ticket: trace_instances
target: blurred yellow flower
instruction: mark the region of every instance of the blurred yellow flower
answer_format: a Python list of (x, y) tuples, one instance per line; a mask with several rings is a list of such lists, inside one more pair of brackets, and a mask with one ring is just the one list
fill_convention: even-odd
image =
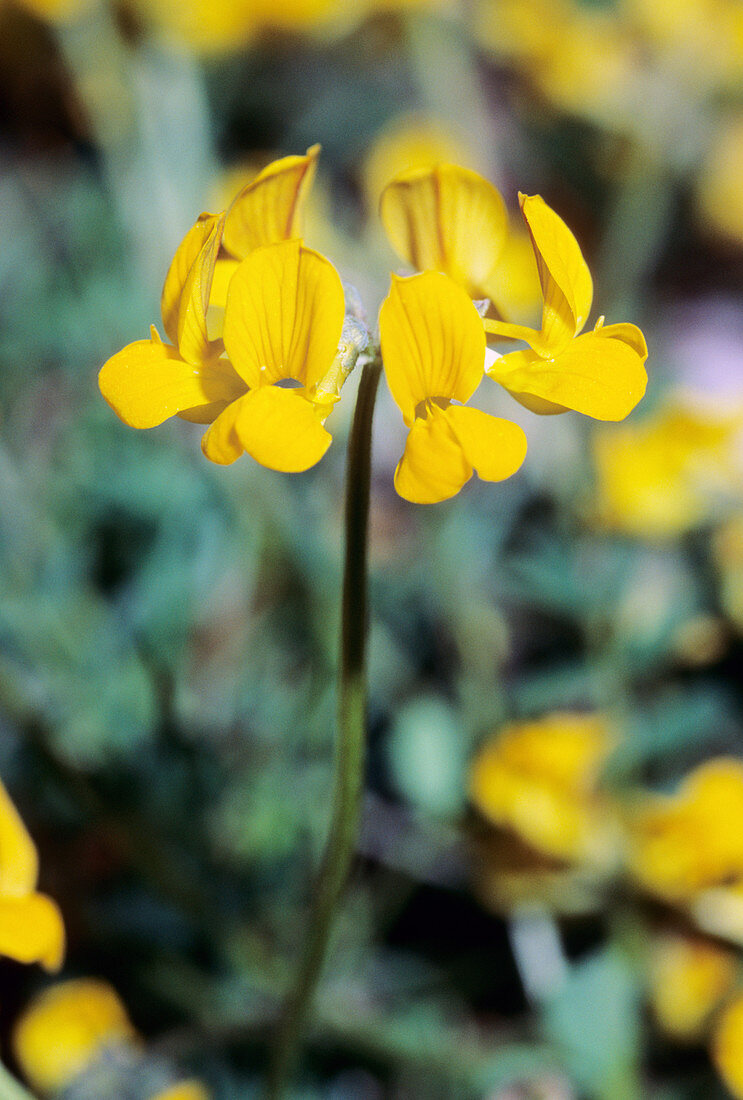
[(563, 110), (600, 121), (606, 125), (624, 124), (628, 117), (627, 108), (637, 75), (638, 50), (629, 29), (613, 8), (577, 4), (564, 0), (481, 0), (476, 9), (474, 30), (484, 47), (525, 74), (544, 96)]
[(649, 965), (650, 999), (653, 1012), (659, 1024), (667, 1033), (680, 1040), (691, 1041), (698, 1039), (703, 1034), (711, 1015), (732, 989), (737, 977), (738, 959), (734, 951), (708, 939), (679, 933), (665, 933), (652, 941)]
[(440, 163), (433, 167), (415, 168), (405, 172), (389, 182), (383, 191), (380, 202), (380, 217), (389, 240), (400, 256), (419, 271), (433, 270), (443, 272), (465, 289), (472, 298), (490, 298), (490, 277), (501, 257), (508, 230), (508, 218), (504, 202), (497, 190), (484, 178), (471, 170), (452, 164)]
[(732, 1095), (743, 1100), (743, 994), (737, 994), (725, 1008), (717, 1022), (712, 1039), (711, 1054), (714, 1065)]
[(210, 1100), (211, 1094), (198, 1080), (187, 1080), (173, 1085), (149, 1098), (149, 1100)]
[(28, 1007), (17, 1022), (13, 1034), (13, 1045), (15, 1056), (27, 1080), (39, 1091), (53, 1093), (62, 1090), (108, 1049), (137, 1042), (137, 1036), (124, 1007), (113, 988), (103, 981), (91, 979), (79, 979), (61, 983), (44, 990)]
[(35, 847), (18, 813), (2, 783), (0, 781), (0, 954), (24, 963), (40, 962), (48, 971), (58, 970), (63, 960), (65, 944), (64, 926), (59, 908), (54, 901), (45, 895), (36, 892), (38, 873), (38, 859)]
[(606, 723), (600, 716), (571, 713), (554, 713), (538, 720), (509, 725), (485, 745), (473, 763), (470, 780), (470, 792), (475, 806), (495, 825), (512, 830), (541, 853), (564, 860), (604, 865), (615, 861), (619, 840), (617, 821), (609, 799), (598, 787), (601, 770), (614, 744)]
[(333, 19), (344, 19), (344, 0), (281, 0), (277, 3), (270, 0), (179, 0), (178, 4), (165, 0), (133, 0), (144, 19), (176, 36), (198, 53), (212, 54), (241, 49), (253, 38), (262, 32), (274, 30), (308, 31), (316, 27), (331, 26)]
[(701, 218), (715, 231), (739, 243), (743, 243), (743, 191), (740, 182), (743, 177), (743, 114), (737, 114), (725, 120), (714, 135), (697, 180), (697, 203)]
[(722, 499), (733, 492), (740, 477), (740, 464), (734, 449), (741, 429), (741, 415), (715, 416), (675, 402), (638, 423), (595, 432), (592, 443), (597, 478), (595, 515), (599, 523), (609, 528), (647, 537), (666, 538), (677, 536), (713, 516)]
[(647, 795), (630, 819), (631, 839), (629, 855), (630, 869), (640, 883), (649, 890), (670, 901), (687, 903), (705, 888), (726, 886), (743, 875), (743, 762), (735, 758), (721, 757), (705, 762), (688, 775), (674, 795)]
[(416, 503), (434, 503), (455, 495), (476, 471), (482, 479), (495, 482), (508, 477), (520, 467), (526, 454), (526, 440), (521, 427), (465, 405), (482, 379), (485, 348), (481, 319), (469, 297), (447, 275), (432, 270), (404, 279), (393, 275), (390, 293), (381, 307), (379, 323), (382, 355), (388, 386), (410, 429), (405, 450), (395, 472), (395, 486), (401, 497)]
[(629, 323), (605, 325), (600, 317), (593, 332), (580, 335), (591, 309), (593, 289), (591, 276), (574, 235), (540, 196), (519, 195), (522, 211), (533, 245), (544, 299), (541, 330), (486, 319), (483, 324), (489, 334), (527, 342), (529, 349), (499, 356), (485, 369), (524, 406), (543, 415), (572, 409), (600, 420), (622, 420), (644, 395), (647, 379), (644, 364), (648, 351), (640, 329)]
[(737, 0), (666, 0), (661, 4), (649, 4), (641, 0), (622, 0), (626, 16), (647, 52), (652, 54), (657, 68), (684, 78), (685, 83), (701, 92), (729, 87), (737, 91), (743, 74), (743, 11)]

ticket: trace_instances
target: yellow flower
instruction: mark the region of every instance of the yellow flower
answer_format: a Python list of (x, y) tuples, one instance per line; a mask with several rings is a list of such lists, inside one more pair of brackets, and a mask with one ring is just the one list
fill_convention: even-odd
[(181, 0), (177, 3), (165, 0), (135, 0), (143, 18), (163, 27), (184, 41), (193, 49), (201, 53), (214, 54), (241, 48), (260, 32), (273, 29), (307, 31), (318, 25), (322, 26), (342, 14), (342, 0), (268, 0)]
[[(345, 314), (343, 289), (338, 275), (328, 260), (293, 239), (255, 249), (240, 263), (230, 282), (222, 340), (209, 340), (206, 311), (222, 221), (218, 218), (190, 268), (179, 299), (180, 278), (173, 275), (175, 291), (164, 290), (163, 315), (167, 333), (176, 335), (177, 346), (164, 345), (153, 331), (152, 339), (131, 344), (105, 363), (98, 378), (102, 394), (124, 422), (136, 428), (152, 427), (177, 414), (211, 426), (201, 441), (205, 455), (218, 464), (232, 463), (245, 451), (264, 466), (286, 472), (304, 471), (321, 459), (332, 439), (322, 424), (340, 393), (333, 366)], [(297, 381), (301, 388), (283, 389), (278, 382)], [(187, 257), (188, 236), (179, 250)], [(176, 324), (170, 302), (178, 304)], [(224, 345), (229, 358), (220, 355)]]
[(743, 875), (743, 762), (734, 758), (721, 757), (707, 761), (688, 775), (675, 795), (648, 795), (633, 817), (630, 866), (637, 879), (649, 890), (671, 901), (688, 902), (706, 888), (726, 886)]
[(593, 331), (580, 336), (591, 309), (593, 289), (591, 276), (574, 235), (540, 196), (519, 196), (522, 212), (532, 240), (544, 299), (541, 330), (485, 319), (485, 330), (494, 335), (525, 341), (530, 348), (497, 357), (486, 371), (528, 409), (542, 414), (557, 413), (571, 409), (601, 420), (622, 420), (644, 395), (647, 379), (644, 364), (648, 351), (640, 329), (630, 323), (604, 325), (601, 317)]
[(485, 347), (481, 320), (471, 300), (447, 275), (432, 270), (405, 279), (393, 276), (391, 290), (380, 311), (380, 332), (382, 356), (389, 388), (410, 429), (405, 450), (395, 472), (395, 486), (401, 497), (416, 503), (434, 503), (455, 495), (476, 471), (483, 480), (499, 481), (513, 474), (523, 462), (527, 445), (523, 431), (515, 424), (465, 406), (482, 379)]
[(465, 289), (472, 298), (491, 298), (491, 276), (501, 258), (508, 230), (508, 217), (502, 197), (490, 183), (474, 171), (452, 164), (438, 164), (404, 172), (389, 183), (382, 193), (380, 204), (380, 216), (389, 240), (400, 256), (419, 271), (433, 270), (443, 272)]
[(599, 773), (614, 744), (603, 719), (592, 715), (556, 713), (538, 720), (510, 725), (484, 747), (473, 764), (470, 783), (471, 796), (478, 809), (495, 824), (513, 831), (538, 851), (559, 859), (602, 864), (614, 860), (618, 841), (616, 822), (607, 798), (598, 789)]
[(16, 1024), (13, 1035), (14, 1054), (25, 1076), (34, 1088), (42, 1092), (57, 1092), (63, 1089), (109, 1048), (136, 1043), (137, 1035), (116, 992), (105, 982), (92, 979), (78, 979), (53, 986), (41, 993), (29, 1006)]
[(655, 939), (651, 948), (649, 972), (651, 1005), (655, 1016), (663, 1030), (680, 1040), (696, 1040), (702, 1035), (712, 1013), (731, 990), (737, 975), (738, 961), (735, 953), (713, 941), (697, 936), (667, 933)]
[(711, 1046), (711, 1054), (714, 1065), (732, 1095), (743, 1100), (743, 994), (738, 994), (725, 1008), (717, 1022)]
[(148, 1099), (150, 1100), (210, 1100), (211, 1095), (205, 1087), (197, 1080), (187, 1080), (168, 1087)]
[(63, 960), (65, 941), (64, 928), (61, 915), (56, 903), (45, 895), (36, 892), (38, 873), (38, 859), (35, 847), (4, 787), (0, 781), (0, 954), (24, 963), (40, 962), (47, 970), (58, 970)]
[(603, 526), (632, 534), (660, 538), (675, 537), (712, 517), (722, 498), (734, 492), (740, 476), (734, 448), (741, 429), (741, 415), (715, 416), (674, 401), (641, 422), (596, 432), (593, 437), (593, 450), (597, 476), (596, 518)]

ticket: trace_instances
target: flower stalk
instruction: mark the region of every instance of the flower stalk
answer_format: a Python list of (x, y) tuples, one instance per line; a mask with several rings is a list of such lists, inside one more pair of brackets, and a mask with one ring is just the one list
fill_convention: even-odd
[(366, 714), (367, 559), (371, 456), (371, 435), (374, 405), (382, 364), (378, 356), (366, 362), (361, 376), (349, 444), (346, 483), (345, 523), (345, 552), (342, 596), (338, 710), (338, 723), (332, 820), (317, 884), (303, 952), (280, 1024), (266, 1091), (267, 1100), (280, 1100), (296, 1066), (315, 991), (320, 976), (337, 908), (349, 873), (359, 827), (365, 752)]

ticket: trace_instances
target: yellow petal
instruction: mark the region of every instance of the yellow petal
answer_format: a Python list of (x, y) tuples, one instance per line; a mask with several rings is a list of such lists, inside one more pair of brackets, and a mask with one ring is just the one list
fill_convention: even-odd
[(203, 453), (213, 462), (222, 465), (228, 465), (234, 462), (244, 453), (244, 449), (235, 429), (235, 423), (247, 396), (247, 394), (227, 406), (214, 421), (202, 438), (201, 444)]
[(158, 425), (175, 414), (220, 401), (230, 401), (244, 392), (244, 384), (226, 360), (215, 360), (197, 367), (185, 362), (174, 348), (153, 337), (149, 340), (134, 342), (108, 360), (99, 373), (99, 387), (104, 398), (125, 423), (136, 428), (148, 428)]
[(405, 172), (390, 182), (383, 192), (380, 203), (380, 216), (389, 239), (398, 254), (418, 270), (438, 270), (446, 273), (475, 297), (482, 297), (482, 287), (499, 260), (507, 232), (507, 214), (501, 195), (488, 181), (473, 171), (452, 164), (439, 164), (433, 168), (415, 169)]
[(35, 889), (38, 873), (38, 860), (35, 847), (16, 809), (2, 783), (0, 781), (0, 897), (14, 897), (31, 893)]
[(231, 279), (224, 324), (224, 340), (234, 366), (251, 388), (293, 377), (309, 388), (317, 383), (327, 371), (337, 350), (345, 314), (344, 295), (340, 277), (329, 261), (296, 239), (256, 248), (240, 265)]
[(228, 289), (232, 277), (239, 265), (239, 261), (224, 257), (218, 259), (216, 263), (213, 277), (209, 305), (211, 307), (224, 309), (226, 305)]
[(331, 434), (324, 428), (314, 407), (301, 391), (271, 386), (264, 386), (250, 392), (240, 403), (240, 409), (235, 426), (235, 430), (245, 451), (263, 466), (282, 472), (301, 472), (316, 464), (323, 456), (332, 442)]
[(593, 289), (591, 276), (575, 237), (563, 221), (544, 201), (539, 195), (531, 196), (520, 195), (521, 209), (533, 242), (544, 300), (542, 324), (542, 333), (545, 340), (556, 349), (574, 337), (585, 325), (592, 303)]
[(184, 288), (192, 266), (212, 231), (218, 219), (215, 215), (201, 214), (197, 222), (184, 237), (176, 252), (165, 279), (161, 299), (161, 309), (165, 332), (172, 343), (176, 345), (178, 338), (178, 318)]
[(517, 471), (526, 457), (527, 441), (523, 430), (511, 421), (493, 416), (474, 408), (451, 405), (444, 413), (460, 444), (466, 458), (481, 479), (488, 481), (499, 481), (509, 477)]
[(115, 990), (104, 981), (92, 979), (77, 979), (52, 985), (34, 999), (16, 1024), (13, 1035), (14, 1054), (25, 1076), (36, 1091), (57, 1095), (109, 1048), (136, 1043), (137, 1035)]
[(302, 230), (301, 220), (304, 202), (315, 174), (320, 145), (314, 145), (302, 156), (287, 156), (271, 163), (237, 195), (227, 213), (224, 235), (224, 246), (234, 256), (241, 259), (260, 246), (301, 236)]
[(472, 475), (473, 469), (466, 457), (459, 441), (447, 419), (446, 412), (433, 405), (425, 418), (416, 418), (409, 433), (404, 453), (396, 469), (394, 483), (398, 494), (405, 499), (414, 503), (427, 504), (440, 502), (457, 494)]
[(187, 361), (198, 365), (214, 355), (215, 350), (209, 338), (206, 319), (212, 280), (224, 224), (224, 214), (215, 221), (207, 238), (190, 268), (181, 294), (177, 325), (177, 345), (182, 357)]
[[(624, 419), (644, 395), (647, 382), (643, 359), (631, 345), (620, 338), (602, 337), (599, 332), (585, 334), (571, 341), (565, 350), (551, 358), (542, 358), (530, 351), (515, 352), (497, 359), (487, 372), (524, 404), (532, 397), (602, 420), (616, 421)], [(534, 411), (561, 411), (561, 409), (538, 409)]]
[(608, 325), (598, 324), (594, 331), (595, 335), (620, 340), (630, 346), (644, 362), (648, 353), (647, 345), (644, 335), (637, 325), (625, 322)]
[(6, 956), (23, 963), (40, 962), (47, 970), (54, 971), (59, 969), (64, 958), (65, 939), (64, 926), (59, 908), (53, 900), (42, 894), (32, 893), (22, 897), (0, 897), (0, 956)]
[(468, 295), (445, 274), (429, 271), (407, 278), (392, 277), (391, 291), (381, 307), (379, 321), (382, 356), (388, 385), (408, 424), (412, 424), (417, 406), (426, 399), (443, 398), (466, 402), (473, 393), (483, 376), (485, 353), (485, 338), (481, 319)]

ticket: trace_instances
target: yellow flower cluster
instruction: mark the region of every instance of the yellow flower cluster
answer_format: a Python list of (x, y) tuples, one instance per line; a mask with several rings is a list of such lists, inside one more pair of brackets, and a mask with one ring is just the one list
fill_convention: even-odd
[[(474, 805), (487, 821), (521, 839), (538, 859), (521, 858), (533, 881), (530, 896), (522, 880), (510, 896), (503, 886), (504, 868), (500, 867), (501, 889), (481, 891), (496, 905), (510, 909), (526, 903), (550, 904), (544, 889), (544, 867), (537, 859), (561, 860), (565, 868), (582, 867), (603, 877), (610, 891), (620, 872), (654, 899), (681, 912), (682, 919), (653, 931), (647, 942), (647, 993), (656, 1021), (667, 1034), (679, 1042), (709, 1042), (713, 1062), (733, 1095), (743, 1098), (743, 1001), (738, 950), (743, 944), (743, 760), (721, 757), (707, 761), (689, 774), (675, 793), (665, 795), (643, 792), (628, 803), (602, 786), (601, 773), (616, 742), (605, 720), (596, 715), (559, 713), (508, 726), (485, 745), (472, 764), (470, 790)], [(581, 898), (591, 904), (601, 895), (584, 891)], [(485, 876), (493, 870), (484, 847)], [(562, 877), (562, 894), (566, 894), (571, 884)], [(505, 877), (514, 875), (506, 862)]]
[[(140, 1039), (116, 991), (105, 982), (97, 979), (77, 979), (60, 983), (45, 990), (34, 999), (17, 1022), (13, 1034), (14, 1054), (26, 1079), (41, 1094), (54, 1097), (63, 1094), (83, 1074), (106, 1056), (120, 1051), (136, 1053), (140, 1047)], [(209, 1100), (210, 1094), (199, 1081), (191, 1079), (169, 1083), (149, 1096), (146, 1100)]]
[(36, 890), (38, 875), (38, 856), (34, 845), (18, 813), (0, 781), (0, 954), (24, 963), (40, 962), (47, 970), (56, 971), (61, 966), (65, 947), (64, 927), (59, 909), (54, 901)]
[[(580, 335), (592, 303), (592, 279), (573, 234), (539, 196), (521, 198), (522, 211), (533, 247), (543, 298), (542, 327), (536, 330), (481, 316), (472, 298), (497, 300), (509, 223), (504, 202), (495, 188), (475, 172), (448, 163), (399, 173), (382, 192), (379, 214), (392, 245), (419, 274), (394, 279), (379, 316), (380, 345), (388, 385), (410, 431), (395, 477), (396, 490), (410, 502), (433, 503), (455, 495), (475, 471), (486, 481), (499, 481), (512, 475), (524, 461), (527, 440), (519, 425), (466, 406), (486, 372), (523, 403), (541, 414), (573, 409), (603, 420), (622, 420), (644, 394), (646, 346), (640, 330), (629, 324), (604, 326), (601, 317), (592, 333)], [(127, 346), (104, 365), (98, 379), (103, 396), (126, 424), (150, 428), (175, 415), (210, 426), (203, 438), (203, 451), (212, 461), (226, 465), (246, 453), (265, 466), (284, 472), (301, 472), (318, 462), (332, 442), (325, 425), (349, 369), (348, 345), (342, 338), (345, 310), (342, 282), (331, 263), (300, 240), (302, 211), (320, 151), (315, 146), (304, 156), (288, 156), (265, 167), (220, 216), (203, 214), (180, 244), (166, 278), (161, 302), (166, 344), (153, 327), (150, 339)], [(486, 350), (486, 336), (526, 341), (530, 349), (499, 356)]]

